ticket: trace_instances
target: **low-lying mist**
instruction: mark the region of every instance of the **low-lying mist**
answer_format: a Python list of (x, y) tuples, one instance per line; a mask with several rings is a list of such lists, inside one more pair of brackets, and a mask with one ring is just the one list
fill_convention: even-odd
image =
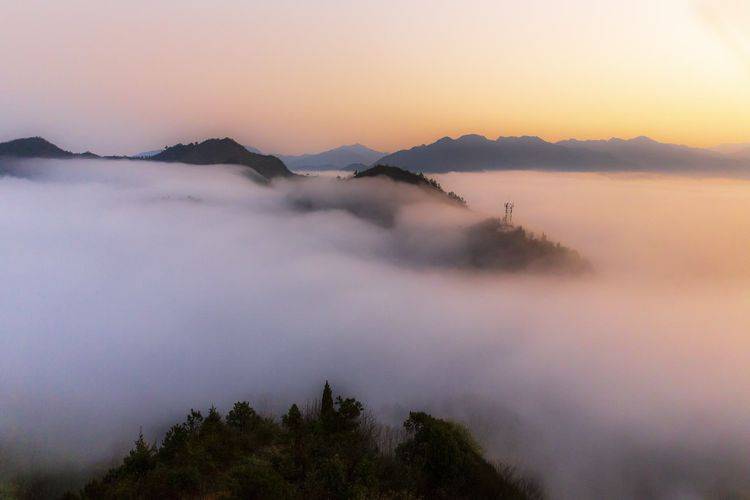
[[(424, 200), (408, 205), (395, 228), (382, 227), (342, 210), (298, 211), (289, 200), (301, 189), (314, 189), (326, 197), (332, 180), (318, 179), (305, 188), (292, 181), (264, 188), (248, 179), (241, 168), (109, 161), (33, 161), (10, 164), (0, 162), (12, 175), (0, 177), (0, 383), (0, 473), (11, 474), (101, 463), (123, 453), (142, 428), (149, 439), (192, 407), (225, 406), (241, 398), (268, 412), (314, 397), (326, 378), (339, 391), (362, 399), (384, 421), (397, 422), (414, 408), (467, 422), (490, 455), (538, 476), (552, 498), (687, 498), (750, 491), (750, 411), (749, 288), (750, 183), (742, 181), (523, 172), (442, 175), (441, 184), (465, 197), (479, 215), (500, 215), (504, 201), (515, 201), (515, 221), (575, 248), (591, 261), (596, 273), (577, 277), (465, 272), (401, 262), (394, 230), (439, 227), (462, 215)], [(446, 242), (429, 240), (434, 231), (425, 228), (412, 243), (428, 251)], [(392, 197), (376, 185), (375, 196)]]

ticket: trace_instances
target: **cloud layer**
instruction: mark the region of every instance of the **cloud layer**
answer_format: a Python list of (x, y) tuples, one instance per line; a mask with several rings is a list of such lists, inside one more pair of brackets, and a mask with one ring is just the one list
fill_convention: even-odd
[(7, 454), (23, 466), (94, 462), (120, 453), (142, 426), (150, 435), (194, 406), (224, 406), (242, 397), (268, 410), (313, 397), (325, 378), (337, 389), (365, 400), (384, 421), (397, 421), (410, 409), (422, 408), (469, 422), (491, 454), (539, 475), (554, 498), (698, 496), (724, 488), (747, 487), (748, 465), (741, 454), (750, 444), (749, 354), (746, 348), (748, 271), (744, 250), (750, 242), (747, 229), (750, 184), (688, 179), (534, 173), (450, 174), (439, 178), (445, 187), (461, 194), (482, 213), (498, 212), (506, 199), (515, 200), (519, 221), (583, 251), (598, 271), (586, 278), (468, 274), (400, 263), (392, 239), (399, 227), (445, 223), (452, 215), (415, 202), (401, 215), (404, 224), (391, 231), (338, 210), (299, 213), (288, 203), (298, 186), (283, 183), (271, 189), (249, 182), (236, 167), (202, 167), (124, 162), (36, 161), (4, 166), (14, 174), (0, 180), (0, 367), (0, 435)]

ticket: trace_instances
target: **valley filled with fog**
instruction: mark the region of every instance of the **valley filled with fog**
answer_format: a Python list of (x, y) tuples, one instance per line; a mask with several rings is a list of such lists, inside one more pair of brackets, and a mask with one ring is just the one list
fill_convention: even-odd
[[(271, 187), (256, 184), (238, 167), (95, 160), (31, 160), (0, 164), (0, 224), (0, 474), (102, 465), (128, 449), (141, 428), (150, 440), (159, 438), (165, 424), (182, 417), (190, 408), (225, 407), (241, 398), (268, 412), (314, 397), (326, 378), (340, 393), (360, 397), (381, 420), (397, 424), (414, 408), (464, 422), (474, 431), (487, 453), (539, 478), (552, 498), (700, 497), (730, 491), (750, 491), (750, 349), (750, 259), (750, 181), (651, 175), (534, 172), (452, 173), (435, 176), (445, 188), (462, 195), (478, 216), (502, 216), (504, 202), (515, 202), (514, 222), (579, 251), (594, 270), (581, 276), (467, 271), (437, 267), (404, 258), (405, 250), (443, 256), (452, 243), (436, 236), (446, 224), (463, 224), (469, 216), (420, 198), (397, 213), (395, 227), (385, 228), (341, 210), (298, 211), (291, 202), (304, 189), (322, 198), (341, 196), (333, 178), (274, 182)], [(391, 200), (390, 187), (374, 184), (369, 196)]]

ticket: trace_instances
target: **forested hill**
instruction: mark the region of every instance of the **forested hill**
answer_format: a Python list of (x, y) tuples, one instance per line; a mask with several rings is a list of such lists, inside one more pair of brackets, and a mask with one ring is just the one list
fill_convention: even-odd
[(62, 149), (41, 137), (32, 137), (17, 139), (8, 142), (0, 143), (0, 156), (6, 156), (24, 158), (72, 158), (78, 156), (68, 151)]
[(158, 445), (149, 443), (141, 436), (119, 466), (88, 483), (80, 492), (68, 494), (68, 498), (90, 499), (133, 498), (320, 499), (380, 498), (385, 499), (540, 499), (541, 489), (533, 482), (518, 476), (505, 464), (492, 464), (485, 458), (468, 430), (457, 423), (437, 418), (422, 412), (412, 412), (399, 431), (377, 424), (359, 400), (334, 396), (327, 382), (318, 403), (304, 409), (295, 404), (278, 419), (258, 414), (247, 402), (238, 402), (224, 417), (213, 406), (206, 415), (192, 409), (184, 421), (172, 426)]
[(422, 187), (445, 196), (450, 201), (466, 206), (466, 201), (460, 196), (452, 191), (448, 192), (444, 190), (440, 184), (435, 180), (425, 176), (421, 173), (413, 173), (397, 167), (382, 165), (377, 165), (363, 171), (356, 171), (352, 178), (355, 179), (382, 177), (388, 178), (396, 182), (410, 184)]
[(287, 168), (281, 160), (274, 156), (258, 154), (248, 151), (244, 146), (229, 138), (222, 139), (210, 139), (199, 143), (179, 144), (167, 148), (161, 152), (147, 159), (151, 161), (176, 162), (205, 165), (212, 164), (236, 164), (251, 167), (260, 174), (269, 179), (280, 177), (291, 177), (295, 175)]

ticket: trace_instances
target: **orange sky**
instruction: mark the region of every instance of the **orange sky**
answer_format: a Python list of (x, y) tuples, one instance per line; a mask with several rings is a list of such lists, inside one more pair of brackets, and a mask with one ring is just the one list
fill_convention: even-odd
[(489, 136), (530, 134), (550, 139), (648, 135), (660, 140), (704, 146), (727, 142), (750, 142), (750, 8), (745, 0), (572, 0), (567, 2), (480, 0), (455, 1), (335, 0), (215, 1), (105, 2), (89, 0), (47, 1), (0, 0), (0, 110), (0, 139), (39, 134), (75, 151), (89, 148), (102, 153), (130, 153), (210, 136), (227, 135), (268, 152), (297, 153), (357, 142), (387, 151), (435, 140), (441, 136), (479, 133)]

